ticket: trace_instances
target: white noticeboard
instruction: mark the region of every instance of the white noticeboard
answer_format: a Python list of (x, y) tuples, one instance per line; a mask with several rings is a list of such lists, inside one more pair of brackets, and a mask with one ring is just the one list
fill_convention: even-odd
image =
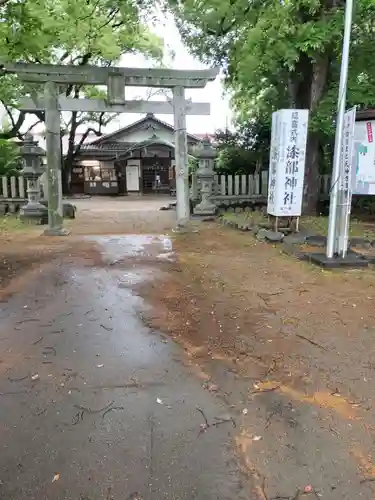
[(354, 163), (355, 167), (353, 170), (353, 194), (370, 195), (375, 195), (375, 144), (374, 140), (375, 130), (375, 120), (355, 122), (354, 137)]
[(267, 212), (271, 215), (279, 217), (282, 216), (300, 216), (302, 209), (307, 134), (308, 128), (308, 110), (294, 109), (284, 109), (273, 113), (272, 118), (272, 125), (270, 155), (269, 178)]
[(350, 202), (353, 183), (353, 171), (352, 167), (353, 163), (354, 145), (355, 122), (356, 112), (356, 107), (354, 107), (346, 111), (344, 116), (343, 131), (340, 155), (340, 167), (339, 190), (344, 192), (344, 196), (350, 198)]
[(345, 256), (348, 245), (348, 238), (349, 220), (351, 209), (353, 178), (353, 171), (354, 133), (356, 113), (356, 106), (345, 112), (343, 126), (343, 131), (340, 152), (340, 169), (338, 181), (338, 187), (339, 203), (337, 209), (337, 224), (336, 229), (337, 233), (336, 250), (339, 255)]

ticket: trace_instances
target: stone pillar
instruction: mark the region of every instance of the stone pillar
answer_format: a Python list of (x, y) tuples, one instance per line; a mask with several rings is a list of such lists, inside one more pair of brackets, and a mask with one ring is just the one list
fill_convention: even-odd
[(197, 176), (201, 187), (201, 202), (194, 207), (194, 215), (214, 215), (216, 212), (216, 205), (211, 201), (214, 178), (214, 160), (216, 156), (216, 150), (212, 146), (208, 138), (207, 138), (198, 146), (194, 149), (194, 153), (198, 159), (199, 163), (199, 167), (197, 172)]
[(176, 207), (177, 217), (177, 227), (184, 227), (190, 218), (189, 195), (188, 170), (187, 134), (186, 127), (185, 91), (183, 87), (179, 86), (173, 88), (174, 129), (175, 139), (175, 151), (176, 173), (176, 191), (177, 203)]
[(63, 226), (62, 184), (61, 171), (61, 150), (60, 127), (60, 115), (57, 84), (51, 81), (45, 82), (45, 117), (46, 133), (47, 155), (48, 203), (48, 223), (49, 227), (43, 233), (48, 236), (63, 236), (70, 233)]
[(44, 150), (37, 146), (37, 142), (34, 142), (32, 135), (27, 134), (21, 149), (22, 159), (24, 165), (21, 172), (27, 183), (27, 190), (28, 200), (26, 205), (21, 208), (20, 213), (20, 218), (24, 220), (32, 220), (38, 222), (43, 222), (47, 217), (47, 208), (40, 203), (40, 188), (38, 180), (44, 172), (44, 167), (42, 161), (42, 159), (45, 154)]

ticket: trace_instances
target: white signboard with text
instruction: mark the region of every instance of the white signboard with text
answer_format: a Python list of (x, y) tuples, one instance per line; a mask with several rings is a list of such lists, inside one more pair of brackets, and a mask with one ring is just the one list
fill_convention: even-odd
[(344, 197), (349, 199), (351, 203), (351, 198), (353, 182), (353, 171), (352, 167), (353, 163), (354, 145), (355, 122), (356, 114), (356, 107), (354, 107), (346, 111), (344, 116), (343, 131), (340, 154), (340, 167), (339, 190), (343, 192)]
[(351, 209), (352, 193), (354, 169), (353, 167), (354, 145), (354, 134), (356, 114), (356, 106), (345, 112), (344, 116), (341, 145), (340, 150), (340, 169), (338, 183), (339, 193), (339, 200), (337, 208), (337, 226), (335, 230), (337, 234), (337, 253), (340, 255), (345, 255), (348, 247), (348, 240), (349, 220)]
[(275, 216), (300, 216), (302, 209), (307, 134), (308, 128), (308, 110), (292, 109), (284, 109), (273, 113), (272, 118), (272, 125), (270, 155), (268, 198), (267, 210), (268, 214)]
[(354, 137), (354, 162), (355, 168), (353, 168), (353, 194), (366, 195), (375, 195), (375, 144), (374, 140), (375, 130), (375, 120), (355, 122)]

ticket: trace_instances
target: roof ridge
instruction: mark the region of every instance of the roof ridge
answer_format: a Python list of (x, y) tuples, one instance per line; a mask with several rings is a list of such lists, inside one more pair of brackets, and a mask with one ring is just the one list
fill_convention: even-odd
[[(143, 118), (136, 121), (128, 125), (108, 134), (103, 135), (91, 142), (87, 143), (88, 145), (93, 144), (91, 145), (96, 145), (97, 143), (107, 139), (116, 135), (121, 132), (128, 130), (135, 126), (139, 125), (146, 120), (151, 119), (160, 124), (173, 131), (174, 131), (174, 126), (158, 118), (152, 113), (147, 113)], [(198, 136), (197, 136), (188, 132), (187, 133), (188, 136), (200, 140)]]

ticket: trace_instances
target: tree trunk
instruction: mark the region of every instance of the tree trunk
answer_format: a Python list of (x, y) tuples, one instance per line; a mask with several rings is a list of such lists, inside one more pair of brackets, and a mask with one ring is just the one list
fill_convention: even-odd
[(308, 136), (306, 152), (306, 160), (304, 184), (303, 211), (303, 215), (316, 213), (320, 192), (320, 178), (319, 174), (320, 156), (320, 142), (318, 134), (314, 132), (309, 132)]
[[(305, 184), (304, 200), (303, 205), (303, 213), (311, 214), (316, 212), (320, 196), (320, 166), (322, 159), (321, 136), (318, 132), (310, 130), (308, 136), (306, 155)], [(310, 93), (310, 113), (314, 113), (320, 101), (326, 90), (328, 83), (330, 62), (330, 58), (328, 52), (316, 58), (315, 62), (311, 64), (312, 71)]]
[(70, 179), (71, 166), (68, 166), (66, 160), (64, 160), (62, 164), (63, 165), (62, 172), (62, 187), (63, 195), (70, 195), (71, 193), (69, 178)]
[[(303, 54), (296, 66), (296, 71), (290, 79), (288, 85), (290, 104), (301, 109), (309, 109), (310, 113), (310, 119), (317, 107), (326, 89), (328, 83), (330, 59), (327, 52), (313, 60)], [(315, 213), (317, 208), (320, 194), (320, 184), (319, 180), (321, 155), (320, 134), (315, 131), (309, 130), (306, 151), (306, 160), (304, 184), (303, 214), (308, 214)]]
[(72, 169), (75, 156), (75, 140), (77, 128), (78, 127), (77, 122), (77, 112), (73, 112), (72, 115), (69, 134), (68, 141), (68, 148), (67, 153), (65, 159), (63, 163), (63, 170), (62, 174), (63, 182), (63, 190), (66, 194), (70, 194), (70, 184), (69, 180)]

